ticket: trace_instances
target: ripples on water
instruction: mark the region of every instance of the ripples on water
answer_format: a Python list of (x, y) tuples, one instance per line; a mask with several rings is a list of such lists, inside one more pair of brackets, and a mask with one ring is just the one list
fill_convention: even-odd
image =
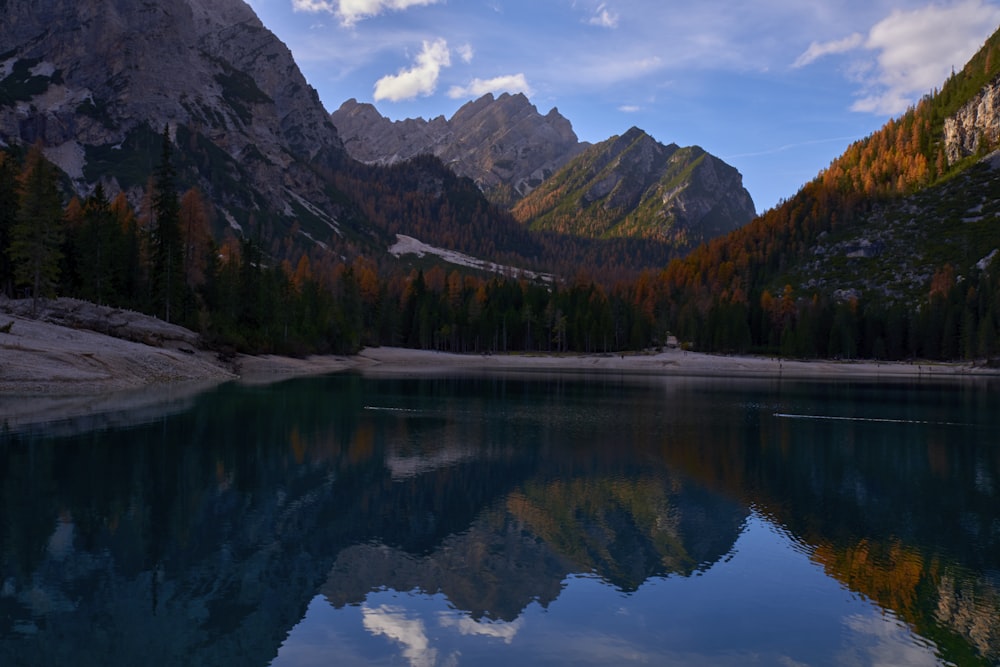
[(157, 664), (410, 664), (771, 664), (850, 665), (993, 664), (1000, 660), (1000, 521), (997, 393), (976, 385), (819, 384), (598, 376), (476, 376), (397, 379), (342, 375), (254, 388), (224, 386), (154, 416), (146, 406), (137, 416), (27, 428), (0, 434), (0, 664), (132, 665), (157, 655)]

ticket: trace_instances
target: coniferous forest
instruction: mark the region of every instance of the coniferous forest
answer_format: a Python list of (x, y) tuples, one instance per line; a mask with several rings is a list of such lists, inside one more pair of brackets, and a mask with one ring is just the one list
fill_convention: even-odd
[[(88, 197), (66, 199), (61, 173), (44, 159), (40, 148), (0, 153), (0, 291), (11, 297), (69, 296), (144, 312), (198, 331), (211, 348), (253, 353), (350, 353), (368, 345), (390, 345), (470, 353), (527, 351), (596, 353), (642, 350), (663, 345), (672, 335), (691, 349), (708, 352), (773, 354), (798, 358), (975, 360), (993, 358), (1000, 348), (1000, 266), (996, 260), (1000, 237), (994, 230), (963, 223), (949, 242), (966, 248), (962, 263), (944, 250), (903, 295), (877, 289), (845, 290), (802, 278), (818, 242), (832, 235), (855, 234), (923, 192), (940, 201), (961, 200), (963, 185), (954, 185), (997, 145), (984, 138), (976, 155), (950, 161), (942, 138), (945, 119), (1000, 74), (1000, 38), (995, 34), (967, 66), (902, 116), (853, 146), (794, 196), (737, 231), (697, 247), (680, 259), (654, 243), (623, 239), (605, 242), (527, 231), (507, 213), (489, 205), (470, 181), (457, 179), (435, 158), (421, 158), (379, 171), (356, 162), (330, 178), (357, 216), (386, 238), (405, 233), (440, 247), (462, 249), (498, 262), (562, 276), (548, 280), (490, 273), (440, 263), (406, 264), (388, 257), (305, 249), (287, 239), (240, 236), (213, 223), (216, 208), (198, 188), (182, 188), (175, 166), (177, 147), (164, 129), (159, 157), (138, 203), (98, 185)], [(451, 181), (445, 198), (421, 196), (419, 182), (429, 177)], [(1000, 200), (990, 169), (980, 169), (989, 177), (980, 184), (982, 202)], [(933, 210), (922, 226), (942, 217)]]
[(356, 352), (365, 345), (391, 345), (462, 352), (549, 351), (599, 352), (642, 348), (651, 344), (653, 334), (625, 291), (609, 291), (590, 278), (562, 284), (431, 266), (426, 271), (379, 267), (373, 260), (359, 257), (350, 262), (312, 262), (304, 252), (296, 262), (274, 260), (258, 240), (227, 236), (220, 245), (210, 232), (211, 203), (196, 189), (178, 192), (171, 140), (164, 133), (159, 164), (151, 177), (137, 211), (121, 192), (111, 200), (100, 185), (86, 199), (73, 198), (63, 205), (58, 172), (35, 147), (22, 160), (10, 153), (0, 156), (0, 284), (7, 296), (74, 297), (104, 305), (143, 312), (200, 332), (208, 345), (221, 351), (291, 354)]

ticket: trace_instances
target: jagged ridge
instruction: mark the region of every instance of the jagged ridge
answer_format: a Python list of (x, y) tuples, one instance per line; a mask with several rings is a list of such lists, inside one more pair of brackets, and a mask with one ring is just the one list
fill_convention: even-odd
[(463, 106), (447, 121), (442, 115), (428, 121), (418, 118), (394, 122), (382, 116), (374, 106), (349, 99), (331, 116), (342, 136), (346, 148), (354, 159), (373, 164), (392, 164), (424, 154), (436, 155), (459, 175), (471, 177), (491, 201), (508, 207), (530, 192), (586, 146), (580, 143), (570, 123), (554, 107), (547, 115), (542, 116), (523, 94), (504, 94), (498, 97), (488, 94)]
[(675, 144), (663, 145), (638, 128), (633, 127), (623, 135), (590, 147), (518, 204), (514, 209), (515, 217), (534, 228), (597, 238), (622, 237), (643, 237), (669, 242), (679, 247), (688, 247), (728, 232), (748, 222), (755, 214), (754, 205), (738, 171), (698, 147), (681, 148)]
[(8, 50), (0, 55), (0, 141), (5, 145), (43, 143), (46, 155), (70, 176), (78, 193), (85, 193), (101, 180), (113, 190), (126, 190), (136, 199), (158, 158), (160, 132), (166, 125), (182, 150), (177, 152), (184, 163), (183, 179), (204, 189), (230, 225), (243, 230), (253, 220), (288, 226), (296, 219), (309, 218), (312, 235), (327, 239), (335, 233), (341, 210), (321, 173), (342, 163), (347, 154), (315, 91), (307, 84), (287, 48), (260, 21), (243, 0), (165, 0), (155, 3), (106, 0), (84, 3), (62, 1), (45, 3), (13, 0), (4, 3), (5, 18), (0, 35)]

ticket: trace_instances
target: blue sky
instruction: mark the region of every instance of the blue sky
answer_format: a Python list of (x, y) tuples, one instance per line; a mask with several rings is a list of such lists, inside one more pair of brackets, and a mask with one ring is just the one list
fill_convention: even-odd
[(662, 143), (700, 146), (738, 168), (760, 212), (793, 195), (853, 141), (868, 135), (946, 80), (953, 67), (958, 70), (1000, 25), (1000, 0), (905, 1), (901, 0), (789, 0), (676, 2), (671, 0), (248, 0), (261, 19), (290, 48), (304, 74), (331, 113), (349, 98), (372, 103), (388, 118), (451, 116), (460, 106), (486, 93), (525, 92), (543, 115), (554, 107), (570, 120), (580, 139), (597, 143), (637, 125)]

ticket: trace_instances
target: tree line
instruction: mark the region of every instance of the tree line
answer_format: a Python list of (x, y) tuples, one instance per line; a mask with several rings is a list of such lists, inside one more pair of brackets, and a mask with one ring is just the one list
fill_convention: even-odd
[(964, 271), (960, 279), (953, 265), (940, 265), (921, 296), (908, 302), (892, 301), (874, 293), (843, 295), (786, 284), (785, 277), (807, 257), (821, 235), (859, 228), (877, 208), (947, 180), (999, 145), (997, 139), (983, 136), (976, 154), (949, 164), (943, 140), (945, 120), (1000, 74), (1000, 32), (994, 34), (961, 71), (952, 74), (943, 87), (868, 137), (852, 144), (839, 158), (791, 198), (732, 233), (699, 246), (685, 257), (673, 260), (661, 271), (647, 272), (636, 281), (646, 313), (655, 313), (657, 326), (670, 329), (700, 350), (716, 352), (756, 352), (799, 357), (893, 359), (925, 358), (950, 360), (992, 357), (998, 354), (1000, 266), (995, 260), (988, 266)]
[[(286, 236), (236, 238), (231, 229), (212, 237), (214, 206), (196, 188), (180, 192), (170, 136), (163, 130), (160, 158), (136, 206), (121, 193), (110, 199), (99, 184), (88, 197), (62, 202), (59, 172), (35, 146), (23, 158), (11, 152), (0, 154), (0, 292), (39, 299), (59, 294), (143, 312), (198, 330), (214, 348), (247, 352), (296, 354), (354, 352), (366, 345), (395, 345), (462, 352), (546, 351), (609, 352), (660, 346), (673, 334), (695, 349), (711, 352), (760, 353), (809, 358), (968, 359), (996, 356), (1000, 342), (1000, 267), (995, 263), (958, 277), (950, 264), (939, 268), (919, 303), (891, 302), (876, 296), (843, 296), (793, 287), (782, 279), (824, 234), (853, 227), (883, 202), (918, 190), (950, 174), (940, 143), (932, 139), (965, 91), (993, 76), (997, 38), (943, 89), (870, 137), (855, 144), (795, 196), (736, 231), (672, 260), (666, 247), (628, 238), (607, 242), (528, 232), (509, 215), (489, 206), (471, 180), (458, 178), (436, 159), (425, 157), (384, 170), (352, 162), (330, 178), (361, 218), (385, 234), (408, 233), (432, 244), (575, 278), (548, 283), (458, 269), (405, 270), (397, 263), (301, 247), (294, 224)], [(666, 267), (637, 273), (636, 266)]]
[(133, 208), (123, 192), (110, 199), (100, 183), (87, 198), (74, 197), (64, 204), (60, 192), (60, 173), (35, 145), (22, 160), (12, 153), (0, 154), (0, 291), (10, 297), (32, 297), (37, 308), (41, 299), (62, 295), (84, 299), (102, 305), (139, 311), (194, 329), (215, 349), (255, 353), (352, 353), (367, 345), (394, 345), (461, 352), (558, 351), (606, 352), (647, 346), (652, 334), (622, 289), (609, 291), (596, 281), (582, 276), (568, 283), (534, 282), (517, 276), (487, 275), (436, 266), (423, 270), (379, 267), (372, 259), (336, 260), (328, 253), (300, 254), (297, 259), (275, 259), (259, 240), (226, 234), (218, 242), (211, 234), (212, 206), (196, 187), (180, 193), (173, 158), (174, 145), (164, 129), (159, 164), (151, 174), (140, 203)]

